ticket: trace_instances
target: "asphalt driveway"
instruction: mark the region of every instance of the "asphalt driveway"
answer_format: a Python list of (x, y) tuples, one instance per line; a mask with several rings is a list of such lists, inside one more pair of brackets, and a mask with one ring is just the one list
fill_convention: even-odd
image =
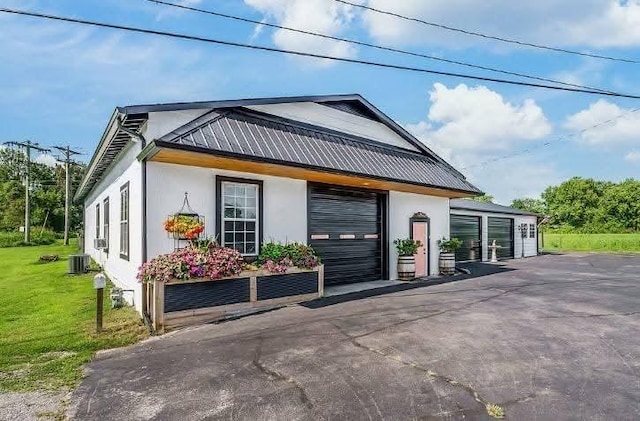
[(234, 321), (183, 330), (135, 346), (101, 354), (88, 366), (88, 376), (72, 397), (71, 415), (83, 420), (185, 420), (208, 419), (288, 420), (303, 419), (490, 419), (486, 406), (493, 403), (505, 411), (505, 418), (519, 420), (597, 419), (640, 420), (640, 256), (571, 254), (542, 256), (506, 264), (512, 271), (313, 308), (294, 306)]

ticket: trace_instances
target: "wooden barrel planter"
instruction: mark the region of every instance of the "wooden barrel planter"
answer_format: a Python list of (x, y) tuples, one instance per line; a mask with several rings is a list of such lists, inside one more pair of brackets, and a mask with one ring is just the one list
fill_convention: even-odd
[(399, 280), (411, 280), (415, 278), (415, 256), (398, 256), (398, 263), (397, 267), (398, 277)]
[(450, 276), (455, 274), (455, 253), (440, 253), (439, 260), (439, 266), (440, 274)]

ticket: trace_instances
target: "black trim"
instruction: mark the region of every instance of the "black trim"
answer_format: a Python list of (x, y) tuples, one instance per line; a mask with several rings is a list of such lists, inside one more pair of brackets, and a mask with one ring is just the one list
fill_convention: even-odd
[[(103, 201), (103, 209), (102, 213), (103, 213), (102, 217), (103, 221), (102, 225), (103, 237), (105, 238), (107, 246), (103, 251), (108, 255), (109, 251), (110, 241), (110, 232), (111, 228), (110, 221), (110, 201), (108, 195)], [(107, 222), (107, 230), (105, 233), (105, 222)]]
[(219, 244), (223, 245), (222, 230), (222, 189), (221, 187), (223, 182), (231, 182), (258, 185), (258, 233), (256, 255), (260, 253), (260, 248), (263, 242), (263, 237), (264, 229), (263, 225), (264, 218), (263, 213), (264, 192), (263, 186), (264, 184), (262, 180), (231, 177), (216, 175), (216, 190), (215, 194), (216, 200), (215, 206), (216, 210), (216, 219), (215, 226), (216, 236)]
[(427, 261), (427, 274), (424, 276), (430, 276), (431, 274), (430, 270), (431, 250), (431, 236), (430, 232), (431, 226), (430, 218), (425, 213), (425, 216), (415, 216), (415, 213), (414, 216), (410, 217), (409, 222), (409, 238), (413, 240), (413, 224), (416, 222), (427, 222), (427, 244), (425, 245), (427, 248), (426, 263)]
[[(95, 217), (95, 224), (94, 229), (95, 239), (99, 239), (102, 226), (101, 223), (101, 215), (102, 215), (100, 203), (99, 201), (95, 206), (95, 213), (94, 211)], [(94, 250), (95, 248), (95, 243), (94, 245)]]
[(478, 195), (478, 191), (465, 190), (408, 181), (348, 171), (332, 169), (311, 165), (254, 156), (224, 151), (207, 149), (194, 146), (154, 140), (155, 147), (200, 153), (209, 155), (260, 163), (266, 163), (288, 167), (307, 169), (323, 173), (343, 175), (362, 177), (367, 179), (383, 181), (429, 188), (439, 190), (445, 192), (456, 192), (471, 195)]
[(127, 254), (119, 253), (119, 257), (124, 260), (129, 261), (130, 257), (130, 228), (131, 224), (130, 215), (130, 182), (128, 181), (120, 187), (120, 202), (119, 227), (118, 225), (119, 230), (120, 252), (122, 249), (122, 193), (126, 188), (127, 200)]
[(450, 211), (453, 211), (455, 214), (455, 211), (473, 212), (484, 213), (500, 214), (509, 215), (515, 215), (520, 216), (535, 217), (539, 218), (539, 215), (531, 213), (519, 213), (515, 211), (509, 211), (508, 209), (504, 210), (488, 210), (476, 208), (468, 207), (462, 207), (453, 205), (455, 206), (450, 206)]

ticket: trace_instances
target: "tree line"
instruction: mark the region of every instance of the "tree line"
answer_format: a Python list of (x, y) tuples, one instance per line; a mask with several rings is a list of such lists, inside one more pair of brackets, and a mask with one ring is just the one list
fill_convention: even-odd
[[(32, 229), (42, 228), (59, 232), (64, 231), (65, 173), (64, 164), (47, 165), (32, 161), (30, 167), (30, 191), (31, 221)], [(16, 231), (24, 225), (25, 199), (25, 177), (27, 166), (26, 155), (22, 150), (0, 147), (0, 231)], [(70, 215), (70, 228), (72, 232), (80, 228), (82, 223), (82, 205), (72, 205)], [(73, 192), (75, 187), (79, 185), (84, 171), (84, 165), (71, 165), (71, 183)]]
[(591, 178), (574, 177), (556, 186), (550, 186), (542, 193), (540, 198), (521, 198), (513, 200), (510, 206), (550, 217), (549, 224), (554, 229), (564, 232), (591, 233), (611, 233), (640, 232), (640, 180), (629, 179), (616, 183), (612, 182), (595, 180)]

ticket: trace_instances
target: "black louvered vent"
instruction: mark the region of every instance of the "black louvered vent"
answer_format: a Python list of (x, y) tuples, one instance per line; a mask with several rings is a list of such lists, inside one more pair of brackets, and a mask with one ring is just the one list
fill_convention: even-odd
[(234, 279), (218, 281), (180, 284), (169, 284), (165, 285), (165, 312), (179, 311), (246, 302), (250, 299), (250, 289), (249, 278)]
[(257, 295), (258, 301), (263, 300), (303, 294), (318, 293), (318, 272), (313, 272), (304, 272), (293, 274), (274, 275), (262, 277), (257, 277)]

